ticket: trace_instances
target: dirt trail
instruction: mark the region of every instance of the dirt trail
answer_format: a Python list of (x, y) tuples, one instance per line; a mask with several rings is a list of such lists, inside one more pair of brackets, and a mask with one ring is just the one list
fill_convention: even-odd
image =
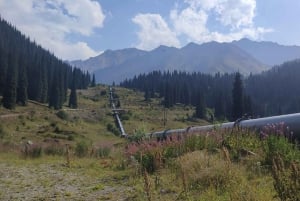
[(0, 115), (0, 119), (11, 118), (17, 117), (21, 115), (25, 115), (27, 113), (14, 113), (12, 114), (8, 114)]

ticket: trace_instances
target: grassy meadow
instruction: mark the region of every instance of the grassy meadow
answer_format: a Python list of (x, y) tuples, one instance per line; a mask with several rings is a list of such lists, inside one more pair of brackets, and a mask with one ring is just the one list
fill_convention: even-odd
[(289, 139), (285, 138), (280, 125), (274, 126), (259, 134), (249, 130), (237, 129), (224, 131), (217, 129), (211, 132), (190, 136), (183, 136), (160, 142), (154, 139), (147, 139), (142, 135), (150, 132), (174, 128), (183, 128), (195, 125), (207, 125), (207, 121), (193, 118), (194, 108), (190, 106), (178, 105), (165, 111), (167, 119), (166, 124), (163, 123), (164, 109), (160, 104), (161, 99), (157, 98), (145, 103), (142, 93), (118, 87), (114, 90), (124, 111), (121, 117), (125, 130), (131, 137), (131, 141), (119, 137), (109, 104), (108, 95), (108, 88), (104, 86), (98, 86), (87, 90), (78, 90), (78, 110), (71, 110), (65, 105), (61, 111), (50, 110), (47, 106), (30, 102), (26, 107), (18, 107), (13, 111), (0, 108), (0, 200), (122, 200), (133, 201), (146, 200), (150, 201), (161, 200), (171, 201), (176, 200), (257, 201), (280, 200), (300, 200), (300, 152), (297, 143), (290, 143)]

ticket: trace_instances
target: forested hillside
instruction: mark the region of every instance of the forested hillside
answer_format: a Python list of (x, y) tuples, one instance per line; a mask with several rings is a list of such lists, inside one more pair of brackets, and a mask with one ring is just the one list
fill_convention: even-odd
[(48, 103), (50, 107), (57, 109), (61, 108), (62, 104), (66, 101), (68, 88), (76, 89), (77, 88), (86, 88), (90, 83), (90, 75), (78, 69), (74, 68), (60, 60), (48, 51), (44, 50), (42, 47), (31, 41), (15, 28), (4, 20), (0, 18), (0, 94), (3, 98), (1, 103), (5, 108), (13, 109), (16, 104), (26, 105), (28, 99), (44, 103)]
[(247, 91), (252, 98), (253, 102), (256, 106), (256, 113), (264, 116), (269, 115), (284, 114), (291, 113), (300, 112), (300, 72), (300, 60), (296, 60), (287, 62), (279, 66), (275, 66), (270, 70), (258, 75), (253, 75), (248, 77), (245, 81), (245, 87)]
[[(156, 96), (164, 97), (163, 101), (164, 107), (171, 107), (178, 103), (181, 103), (187, 105), (192, 105), (201, 108), (207, 107), (215, 109), (215, 116), (221, 119), (225, 118), (232, 119), (232, 93), (231, 93), (235, 76), (234, 74), (225, 74), (223, 75), (219, 74), (213, 75), (198, 73), (191, 73), (173, 71), (173, 73), (156, 71), (147, 75), (143, 74), (121, 83), (120, 85), (124, 87), (141, 90), (145, 92), (145, 98), (146, 100)], [(201, 115), (199, 115), (200, 119)]]
[[(233, 97), (233, 93), (235, 74), (222, 74), (209, 75), (200, 73), (172, 72), (164, 72), (156, 71), (146, 75), (144, 74), (137, 76), (132, 79), (123, 81), (120, 86), (141, 90), (145, 92), (145, 99), (149, 99), (157, 95), (163, 97), (163, 104), (167, 107), (171, 107), (177, 103), (196, 106), (201, 108), (206, 107), (213, 109), (214, 113), (217, 118), (225, 118), (233, 120), (237, 119), (233, 115), (234, 108)], [(270, 70), (257, 75), (252, 75), (242, 78), (242, 92), (239, 96), (242, 101), (243, 108), (241, 108), (242, 113), (253, 117), (260, 116), (268, 116), (299, 112), (300, 110), (300, 60), (294, 60), (275, 67)]]

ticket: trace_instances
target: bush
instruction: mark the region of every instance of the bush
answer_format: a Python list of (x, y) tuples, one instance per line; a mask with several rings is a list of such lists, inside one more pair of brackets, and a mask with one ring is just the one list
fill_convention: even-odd
[(104, 158), (108, 157), (111, 151), (112, 150), (108, 147), (99, 147), (97, 151), (97, 156), (102, 157), (100, 158)]
[(68, 113), (64, 112), (66, 111), (61, 110), (56, 113), (57, 117), (61, 118), (60, 119), (68, 121), (69, 120), (69, 116)]
[(120, 133), (119, 129), (115, 127), (115, 126), (110, 123), (108, 123), (107, 126), (106, 125), (108, 131), (113, 133), (114, 135), (119, 136), (120, 134)]
[(3, 139), (7, 133), (6, 132), (2, 125), (0, 123), (0, 139)]
[(230, 131), (226, 131), (228, 132), (224, 134), (224, 142), (223, 144), (229, 149), (231, 156), (234, 160), (238, 161), (241, 159), (242, 153), (246, 151), (247, 152), (252, 151), (250, 152), (255, 152), (261, 149), (262, 143), (262, 142), (257, 133), (247, 128), (234, 128)]
[(129, 114), (125, 114), (123, 113), (121, 114), (120, 115), (120, 119), (123, 121), (128, 121), (130, 119), (130, 115)]
[(278, 196), (281, 200), (285, 201), (294, 200), (299, 200), (300, 198), (300, 164), (295, 162), (290, 163), (289, 165), (285, 164), (282, 158), (278, 155), (273, 157), (272, 166), (272, 174), (274, 181), (274, 187), (278, 194)]
[(55, 144), (51, 144), (47, 146), (46, 146), (43, 151), (46, 155), (57, 155), (61, 156), (63, 155), (65, 151), (63, 150), (65, 150), (63, 146), (61, 145)]
[(105, 96), (107, 93), (107, 91), (106, 90), (102, 90), (100, 93), (101, 96)]
[(278, 156), (282, 159), (285, 164), (289, 164), (295, 161), (296, 161), (300, 162), (300, 152), (296, 145), (289, 142), (290, 141), (286, 138), (281, 136), (277, 136), (271, 135), (267, 137), (267, 138), (264, 142), (265, 162), (266, 164), (271, 166), (273, 162), (274, 157)]
[(26, 144), (23, 151), (22, 152), (25, 158), (29, 157), (32, 158), (38, 158), (42, 156), (42, 147), (40, 145), (34, 144)]
[(84, 141), (80, 141), (82, 142), (79, 142), (76, 144), (75, 151), (76, 156), (80, 157), (84, 157), (85, 156), (88, 154), (88, 146), (86, 142)]

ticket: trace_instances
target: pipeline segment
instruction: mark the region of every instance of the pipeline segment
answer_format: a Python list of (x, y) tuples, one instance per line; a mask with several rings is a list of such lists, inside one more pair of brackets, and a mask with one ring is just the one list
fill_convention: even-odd
[(265, 126), (272, 125), (279, 125), (280, 123), (284, 123), (284, 126), (293, 134), (293, 138), (300, 140), (300, 113), (295, 113), (293, 114), (281, 115), (262, 118), (252, 119), (247, 120), (241, 119), (237, 120), (236, 122), (232, 122), (224, 123), (217, 125), (197, 126), (193, 127), (189, 127), (185, 129), (176, 129), (160, 131), (146, 134), (152, 138), (163, 139), (168, 137), (168, 136), (189, 134), (193, 134), (201, 132), (210, 131), (216, 128), (225, 129), (231, 129), (235, 127), (248, 128), (254, 129), (258, 131), (261, 131)]
[(119, 116), (118, 110), (116, 108), (114, 101), (113, 94), (113, 90), (111, 86), (110, 89), (110, 102), (114, 117), (116, 118), (116, 120), (118, 127), (119, 128), (121, 133), (121, 137), (126, 137), (127, 135), (124, 128)]

